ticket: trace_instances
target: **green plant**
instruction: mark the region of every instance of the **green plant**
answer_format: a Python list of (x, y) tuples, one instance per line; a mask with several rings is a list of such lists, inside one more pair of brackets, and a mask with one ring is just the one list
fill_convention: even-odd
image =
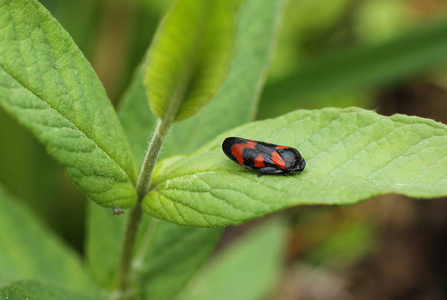
[[(447, 196), (447, 147), (447, 126), (428, 119), (398, 115), (387, 117), (360, 108), (308, 110), (298, 110), (273, 119), (248, 123), (254, 119), (284, 1), (181, 0), (176, 2), (160, 26), (143, 65), (139, 67), (116, 115), (97, 76), (68, 34), (38, 2), (29, 0), (13, 0), (0, 2), (0, 106), (33, 132), (46, 147), (49, 154), (65, 168), (68, 177), (89, 199), (87, 246), (87, 267), (83, 267), (79, 257), (65, 246), (4, 190), (0, 190), (1, 209), (9, 213), (0, 219), (0, 228), (5, 232), (0, 239), (0, 284), (16, 281), (0, 289), (0, 296), (11, 299), (35, 296), (41, 299), (82, 299), (112, 298), (117, 299), (227, 299), (233, 296), (220, 284), (211, 285), (222, 280), (233, 286), (241, 283), (236, 272), (240, 267), (252, 275), (239, 299), (257, 299), (272, 286), (278, 273), (277, 263), (280, 259), (283, 225), (278, 219), (268, 222), (244, 242), (223, 254), (226, 263), (216, 262), (203, 272), (198, 280), (186, 289), (185, 285), (209, 256), (220, 239), (223, 227), (242, 223), (291, 206), (307, 204), (352, 204), (379, 194), (396, 193), (421, 198)], [(308, 163), (304, 173), (291, 176), (265, 176), (260, 178), (228, 160), (221, 150), (221, 143), (226, 136), (239, 136), (297, 147)], [(446, 26), (438, 26), (436, 30), (422, 32), (419, 38), (423, 43), (405, 58), (423, 57), (434, 44), (444, 47), (445, 41), (439, 34)], [(357, 81), (363, 84), (382, 80), (405, 72), (398, 61), (384, 73), (374, 70)], [(395, 58), (400, 57), (399, 51), (388, 51), (409, 42), (405, 40), (378, 49)], [(116, 206), (129, 209), (124, 218), (117, 218), (104, 209)], [(362, 63), (369, 52), (358, 51), (352, 56)], [(354, 66), (351, 77), (373, 68)], [(426, 66), (440, 57), (413, 64), (412, 69)], [(147, 136), (154, 130), (147, 152)]]

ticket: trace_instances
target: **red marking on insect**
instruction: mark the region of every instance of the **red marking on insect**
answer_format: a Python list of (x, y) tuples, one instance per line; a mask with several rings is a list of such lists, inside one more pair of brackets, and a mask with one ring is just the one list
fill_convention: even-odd
[(281, 157), (278, 152), (273, 152), (272, 155), (272, 159), (273, 163), (282, 169), (286, 169), (286, 165), (284, 161)]
[(264, 156), (261, 154), (259, 154), (254, 160), (254, 166), (257, 168), (265, 167)]
[(290, 149), (293, 147), (286, 146), (282, 146), (278, 145), (274, 148), (278, 150), (279, 149)]
[(234, 144), (231, 148), (232, 153), (234, 157), (238, 160), (239, 163), (243, 165), (244, 163), (244, 159), (242, 155), (244, 149), (248, 148), (253, 149), (255, 148), (257, 143), (252, 141), (249, 141), (248, 139), (247, 143), (242, 143)]

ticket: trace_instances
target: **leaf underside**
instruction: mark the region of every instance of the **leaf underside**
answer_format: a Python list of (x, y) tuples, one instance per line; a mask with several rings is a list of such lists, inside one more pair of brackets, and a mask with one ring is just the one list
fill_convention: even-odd
[[(143, 204), (146, 213), (179, 224), (193, 226), (224, 226), (238, 224), (290, 206), (308, 204), (352, 204), (379, 194), (396, 193), (421, 198), (439, 197), (447, 194), (447, 126), (431, 120), (403, 115), (384, 117), (373, 112), (357, 108), (340, 109), (329, 108), (315, 111), (299, 110), (278, 118), (248, 124), (225, 133), (190, 156), (178, 156), (162, 161), (155, 170), (151, 191), (145, 198)], [(259, 178), (255, 172), (247, 170), (227, 159), (221, 148), (222, 140), (228, 136), (236, 136), (296, 147), (307, 161), (305, 171), (289, 176), (266, 175)]]
[(65, 168), (68, 176), (82, 192), (99, 205), (108, 206), (119, 204), (123, 207), (131, 206), (136, 200), (136, 193), (133, 185), (136, 180), (136, 168), (128, 143), (115, 112), (96, 74), (66, 31), (55, 21), (47, 10), (36, 1), (22, 0), (0, 1), (0, 38), (2, 45), (0, 49), (0, 105), (34, 133), (39, 140), (46, 146), (48, 153)]

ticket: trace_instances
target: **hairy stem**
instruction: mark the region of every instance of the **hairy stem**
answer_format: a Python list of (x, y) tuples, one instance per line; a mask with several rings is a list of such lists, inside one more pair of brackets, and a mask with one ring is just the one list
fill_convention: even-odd
[(181, 102), (181, 98), (182, 93), (178, 93), (171, 103), (170, 106), (163, 119), (158, 122), (156, 129), (152, 138), (143, 163), (136, 187), (138, 198), (136, 205), (131, 210), (126, 224), (122, 246), (120, 260), (118, 268), (118, 280), (117, 289), (112, 298), (118, 300), (129, 300), (135, 298), (135, 292), (132, 287), (134, 273), (131, 267), (137, 234), (140, 225), (142, 214), (142, 200), (149, 190), (153, 171), (156, 163), (163, 143), (173, 123)]
[(115, 299), (129, 299), (133, 298), (132, 283), (131, 265), (135, 244), (136, 238), (142, 215), (142, 200), (149, 190), (152, 174), (164, 140), (167, 135), (172, 124), (172, 122), (167, 123), (164, 121), (159, 121), (148, 149), (136, 187), (138, 198), (136, 205), (131, 210), (128, 217), (124, 233), (124, 237), (122, 245), (121, 254), (118, 272), (118, 290), (116, 293)]

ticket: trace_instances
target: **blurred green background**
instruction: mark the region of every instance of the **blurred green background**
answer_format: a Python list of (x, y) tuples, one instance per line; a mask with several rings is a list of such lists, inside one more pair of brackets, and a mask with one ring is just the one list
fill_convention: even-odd
[[(289, 0), (285, 10), (271, 67), (260, 101), (257, 118), (262, 119), (277, 116), (299, 108), (312, 109), (328, 106), (340, 107), (357, 106), (375, 110), (382, 114), (402, 113), (431, 118), (447, 124), (447, 2), (443, 0)], [(392, 195), (385, 196), (350, 207), (311, 207), (290, 209), (283, 213), (290, 223), (283, 281), (271, 299), (447, 299), (447, 260), (445, 256), (447, 248), (447, 205), (444, 200), (420, 201)], [(118, 106), (119, 100), (149, 44), (158, 22), (172, 1), (164, 0), (47, 0), (40, 1), (67, 30), (96, 70), (114, 104)], [(82, 253), (86, 199), (66, 178), (61, 168), (48, 158), (42, 145), (13, 119), (0, 109), (0, 182), (35, 211), (42, 220)], [(241, 229), (229, 228), (227, 242)]]

